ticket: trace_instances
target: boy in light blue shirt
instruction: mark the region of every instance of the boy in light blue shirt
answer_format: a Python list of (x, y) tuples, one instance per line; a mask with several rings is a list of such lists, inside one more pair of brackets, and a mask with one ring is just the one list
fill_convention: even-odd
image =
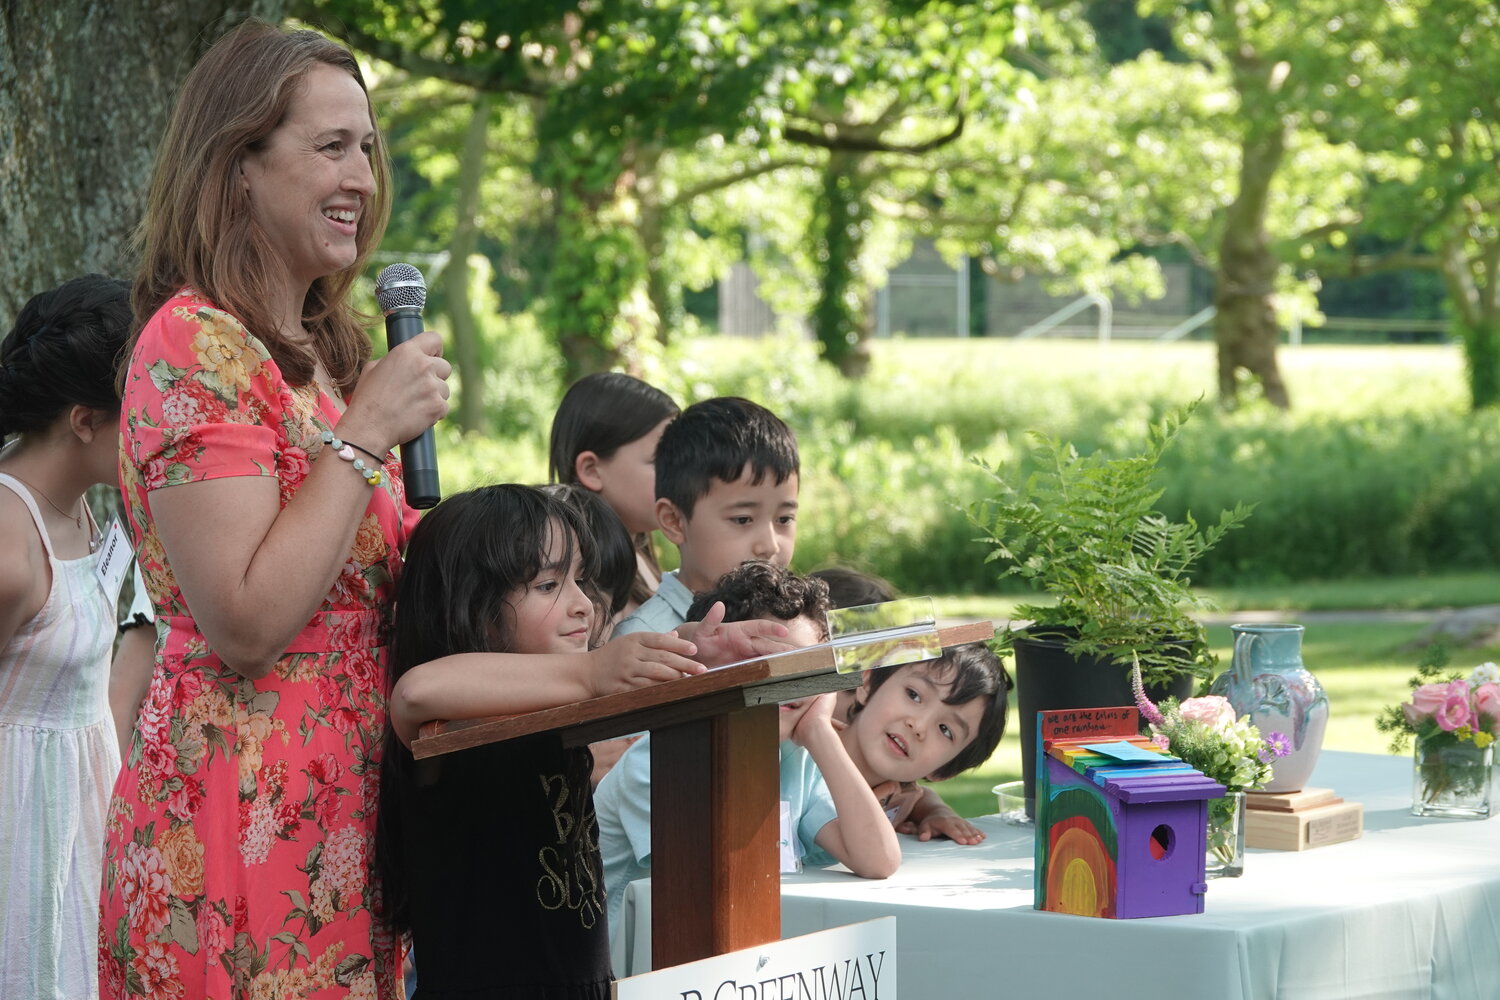
[[(886, 878), (900, 866), (900, 844), (882, 806), (845, 747), (833, 719), (835, 696), (831, 694), (780, 705), (780, 798), (789, 803), (794, 851), (804, 864), (822, 867), (840, 861), (858, 876)], [(594, 794), (611, 937), (618, 953), (623, 931), (621, 924), (625, 886), (649, 874), (651, 862), (650, 783), (650, 737), (633, 745), (600, 783)], [(786, 642), (799, 647), (826, 640), (827, 587), (822, 581), (801, 577), (763, 561), (748, 563), (724, 577), (718, 588), (699, 597), (691, 610), (694, 618), (704, 617), (722, 592), (728, 620), (766, 619), (783, 621), (789, 632)]]
[(656, 511), (663, 535), (680, 549), (680, 569), (664, 574), (657, 593), (615, 626), (614, 636), (641, 631), (670, 632), (684, 623), (695, 594), (713, 589), (720, 577), (749, 560), (763, 560), (784, 568), (790, 564), (795, 545), (800, 462), (794, 434), (770, 410), (739, 397), (717, 397), (692, 405), (666, 427), (656, 448)]

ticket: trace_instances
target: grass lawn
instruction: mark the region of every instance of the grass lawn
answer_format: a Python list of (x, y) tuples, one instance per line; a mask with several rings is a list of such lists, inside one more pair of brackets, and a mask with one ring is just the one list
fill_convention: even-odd
[[(1324, 744), (1325, 748), (1373, 753), (1388, 752), (1388, 739), (1377, 732), (1373, 720), (1380, 709), (1405, 698), (1420, 653), (1401, 648), (1425, 631), (1425, 623), (1372, 621), (1315, 621), (1308, 624), (1303, 645), (1303, 661), (1325, 687), (1330, 701), (1330, 717)], [(1268, 607), (1286, 611), (1285, 620), (1298, 621), (1298, 611), (1414, 609), (1493, 603), (1500, 595), (1499, 572), (1440, 577), (1291, 585), (1276, 589), (1277, 601), (1245, 602), (1250, 595), (1214, 594), (1221, 607), (1243, 610)], [(963, 816), (993, 814), (997, 803), (990, 790), (996, 783), (1021, 777), (1018, 731), (1013, 695), (1006, 736), (988, 764), (936, 786), (946, 800)], [(938, 599), (939, 613), (945, 616), (1008, 618), (1016, 598), (948, 597)], [(1452, 650), (1451, 669), (1465, 671), (1484, 660), (1500, 661), (1500, 646)], [(1232, 635), (1227, 624), (1210, 624), (1209, 641), (1220, 659), (1219, 670), (1229, 668)]]

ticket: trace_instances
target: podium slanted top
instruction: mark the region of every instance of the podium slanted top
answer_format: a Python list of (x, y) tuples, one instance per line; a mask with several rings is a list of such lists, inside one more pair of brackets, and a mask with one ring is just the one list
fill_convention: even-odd
[[(857, 686), (861, 675), (837, 673), (834, 643), (830, 642), (733, 664), (695, 675), (572, 704), (519, 715), (424, 723), (411, 749), (418, 759), (543, 732), (559, 731), (566, 745), (575, 746), (757, 705), (776, 703)], [(994, 636), (994, 622), (985, 620), (937, 628), (937, 640), (943, 648), (988, 640)]]

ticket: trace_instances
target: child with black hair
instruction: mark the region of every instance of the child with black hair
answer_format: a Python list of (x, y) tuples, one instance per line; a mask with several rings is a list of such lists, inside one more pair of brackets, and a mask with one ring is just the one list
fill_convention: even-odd
[[(632, 540), (636, 571), (624, 613), (632, 612), (656, 592), (662, 573), (650, 538), (657, 527), (654, 461), (657, 444), (667, 424), (679, 414), (679, 407), (666, 393), (628, 374), (610, 372), (585, 375), (568, 388), (554, 416), (549, 443), (550, 478), (557, 483), (578, 485), (599, 496), (615, 511)], [(622, 613), (616, 610), (611, 617), (617, 621)]]
[(800, 464), (795, 436), (786, 424), (762, 406), (740, 397), (717, 397), (691, 405), (664, 430), (656, 450), (656, 514), (665, 537), (680, 549), (680, 569), (664, 575), (656, 595), (617, 625), (617, 633), (670, 630), (684, 623), (695, 594), (713, 588), (722, 576), (749, 560), (764, 560), (781, 567), (789, 565), (795, 548)]
[[(450, 496), (426, 514), (412, 534), (397, 594), (391, 657), (394, 680), (380, 781), (376, 858), (384, 889), (383, 916), (395, 931), (410, 931), (420, 964), (419, 996), (606, 998), (610, 991), (603, 891), (587, 748), (565, 748), (556, 734), (541, 734), (416, 761), (408, 748), (423, 721), (532, 712), (703, 671), (690, 655), (725, 655), (671, 634), (637, 633), (591, 648), (601, 615), (598, 560), (586, 522), (572, 505), (533, 487), (498, 484)], [(740, 635), (784, 636), (783, 626), (741, 627)]]
[(566, 749), (553, 733), (500, 743), (417, 762), (406, 748), (421, 722), (431, 719), (537, 710), (699, 670), (686, 656), (693, 647), (673, 636), (642, 635), (589, 652), (596, 619), (597, 562), (584, 520), (573, 506), (533, 488), (503, 484), (450, 496), (428, 513), (413, 532), (398, 593), (392, 648), (391, 726), (382, 769), (376, 860), (383, 879), (386, 915), (396, 930), (409, 931), (420, 958), (420, 995), (530, 988), (568, 989), (567, 996), (607, 998), (610, 978), (587, 749)]
[[(942, 835), (967, 846), (979, 843), (986, 837), (980, 829), (954, 812), (933, 788), (917, 784), (918, 780), (941, 781), (988, 761), (1003, 736), (1010, 680), (997, 656), (982, 642), (946, 648), (938, 659), (867, 671), (858, 688), (837, 693), (835, 713), (846, 751), (877, 796), (898, 833), (913, 835), (924, 841)], [(805, 578), (766, 563), (749, 562), (723, 577), (713, 591), (700, 595), (688, 611), (689, 620), (700, 620), (715, 602), (724, 603), (724, 622), (758, 619), (781, 620), (789, 624), (803, 616), (825, 616), (831, 600), (812, 603), (808, 594), (828, 592), (826, 578), (814, 573)], [(891, 597), (876, 592), (878, 578), (866, 577), (856, 581), (866, 592), (843, 595), (857, 604), (879, 603)]]
[(627, 607), (638, 582), (637, 551), (631, 537), (616, 512), (602, 496), (578, 483), (554, 483), (540, 487), (546, 494), (559, 498), (571, 506), (581, 515), (598, 564), (598, 572), (595, 583), (599, 591), (598, 598), (605, 612), (596, 625), (600, 634), (595, 637), (596, 643), (606, 640), (612, 630), (612, 619)]
[(939, 658), (866, 671), (858, 688), (838, 694), (837, 716), (849, 723), (842, 733), (849, 756), (872, 787), (897, 831), (925, 841), (943, 835), (961, 844), (974, 845), (986, 838), (982, 830), (955, 813), (932, 788), (917, 784), (918, 780), (941, 781), (988, 761), (1004, 733), (1010, 679), (995, 653), (983, 642), (945, 648)]
[[(102, 536), (83, 495), (91, 485), (117, 483), (120, 400), (115, 387), (115, 363), (128, 338), (131, 322), (128, 284), (90, 274), (30, 298), (0, 347), (0, 439), (16, 435), (0, 452), (0, 817), (0, 997), (87, 997), (97, 995), (99, 898), (107, 805), (121, 759), (109, 697), (115, 602), (96, 577)], [(149, 674), (149, 656), (142, 656), (135, 688)]]
[[(791, 815), (793, 850), (806, 864), (822, 866), (840, 862), (862, 878), (886, 878), (898, 868), (902, 857), (893, 828), (882, 816), (882, 807), (847, 752), (834, 719), (834, 696), (822, 695), (780, 705), (780, 790)], [(790, 643), (799, 647), (827, 640), (827, 586), (763, 561), (751, 561), (724, 575), (714, 589), (699, 596), (690, 607), (689, 617), (706, 625), (697, 634), (702, 640), (720, 617), (724, 622), (775, 621), (785, 625)], [(650, 736), (632, 746), (598, 785), (597, 806), (612, 938), (620, 945), (624, 938), (618, 927), (626, 884), (649, 873), (651, 863)]]
[[(606, 641), (612, 633), (615, 619), (627, 608), (638, 582), (638, 551), (615, 511), (602, 496), (577, 483), (555, 483), (542, 487), (544, 492), (562, 499), (581, 514), (589, 533), (598, 564), (597, 587), (604, 612), (596, 622), (595, 644)], [(639, 735), (592, 742), (590, 749), (593, 755), (591, 782), (595, 787)]]

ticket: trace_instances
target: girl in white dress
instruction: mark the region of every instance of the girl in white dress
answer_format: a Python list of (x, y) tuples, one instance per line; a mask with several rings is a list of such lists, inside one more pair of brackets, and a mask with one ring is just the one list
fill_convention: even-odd
[(128, 336), (131, 320), (128, 285), (92, 274), (31, 298), (0, 347), (0, 439), (11, 439), (0, 452), (0, 998), (76, 999), (97, 997), (98, 916), (106, 803), (121, 762), (108, 700), (110, 656), (115, 626), (114, 602), (95, 573), (101, 533), (82, 495), (90, 485), (117, 482), (119, 400), (115, 390), (114, 363)]

